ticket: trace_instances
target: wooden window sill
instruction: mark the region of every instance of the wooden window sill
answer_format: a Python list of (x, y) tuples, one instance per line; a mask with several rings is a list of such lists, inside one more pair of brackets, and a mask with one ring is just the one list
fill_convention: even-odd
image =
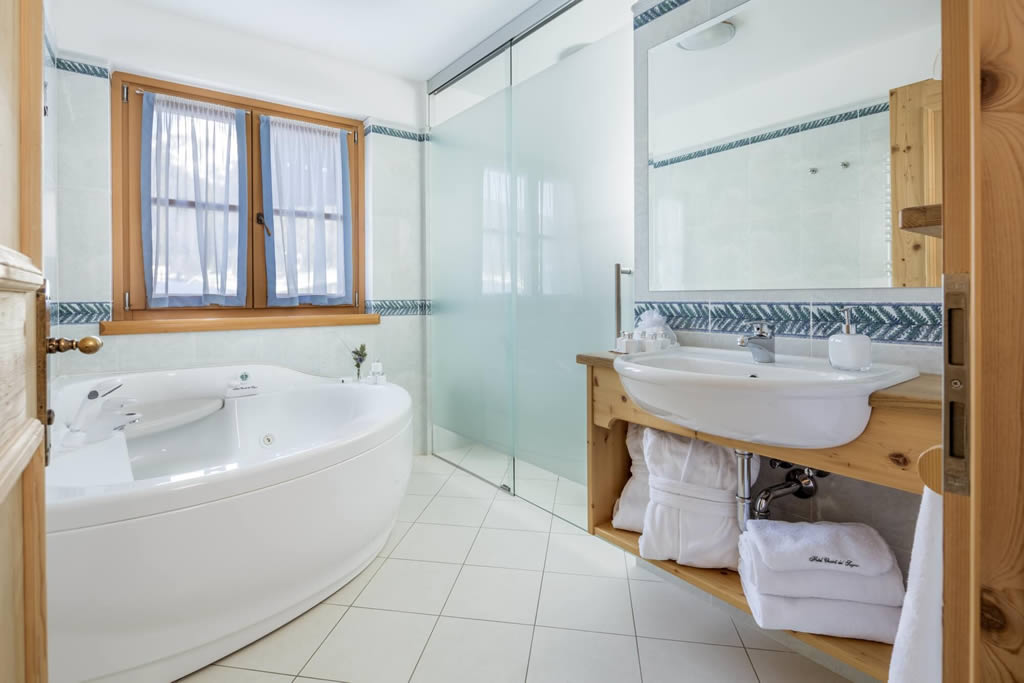
[(334, 326), (371, 325), (380, 323), (380, 314), (321, 314), (278, 316), (249, 316), (165, 319), (161, 320), (125, 320), (100, 322), (100, 335), (117, 335), (240, 330), (271, 329)]

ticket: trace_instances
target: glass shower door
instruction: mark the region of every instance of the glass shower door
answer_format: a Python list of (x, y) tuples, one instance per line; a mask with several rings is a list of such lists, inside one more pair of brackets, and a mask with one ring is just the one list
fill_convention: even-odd
[(514, 317), (512, 207), (512, 183), (508, 172), (506, 152), (508, 91), (504, 90), (432, 128), (429, 161), (430, 262), (432, 309), (430, 324), (431, 388), (434, 453), (495, 484), (511, 485), (511, 458), (514, 448)]
[(586, 372), (575, 360), (577, 353), (610, 349), (614, 343), (614, 263), (633, 264), (633, 133), (632, 44), (630, 32), (623, 29), (564, 58), (556, 64), (512, 88), (508, 120), (510, 169), (515, 181), (515, 362), (515, 493), (577, 525), (586, 525)]

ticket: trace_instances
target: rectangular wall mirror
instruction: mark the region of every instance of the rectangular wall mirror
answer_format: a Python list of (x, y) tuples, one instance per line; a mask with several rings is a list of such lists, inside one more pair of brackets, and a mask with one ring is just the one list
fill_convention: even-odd
[(865, 0), (855, 3), (751, 0), (726, 14), (657, 45), (648, 54), (649, 290), (659, 291), (757, 290), (939, 286), (941, 277), (941, 226), (901, 229), (900, 210), (941, 204), (941, 145), (940, 2), (936, 0)]

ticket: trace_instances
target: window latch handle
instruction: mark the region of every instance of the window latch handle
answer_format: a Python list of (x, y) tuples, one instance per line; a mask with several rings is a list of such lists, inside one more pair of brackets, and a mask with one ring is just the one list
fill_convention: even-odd
[(264, 213), (259, 211), (256, 215), (256, 223), (263, 226), (268, 237), (272, 236), (271, 230), (265, 221)]

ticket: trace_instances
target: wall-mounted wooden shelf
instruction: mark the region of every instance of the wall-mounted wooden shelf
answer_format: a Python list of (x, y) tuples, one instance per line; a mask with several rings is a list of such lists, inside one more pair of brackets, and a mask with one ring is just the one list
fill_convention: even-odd
[(899, 229), (906, 231), (916, 233), (931, 237), (942, 238), (943, 233), (942, 224), (942, 204), (933, 204), (931, 205), (917, 206), (905, 208), (899, 211)]

